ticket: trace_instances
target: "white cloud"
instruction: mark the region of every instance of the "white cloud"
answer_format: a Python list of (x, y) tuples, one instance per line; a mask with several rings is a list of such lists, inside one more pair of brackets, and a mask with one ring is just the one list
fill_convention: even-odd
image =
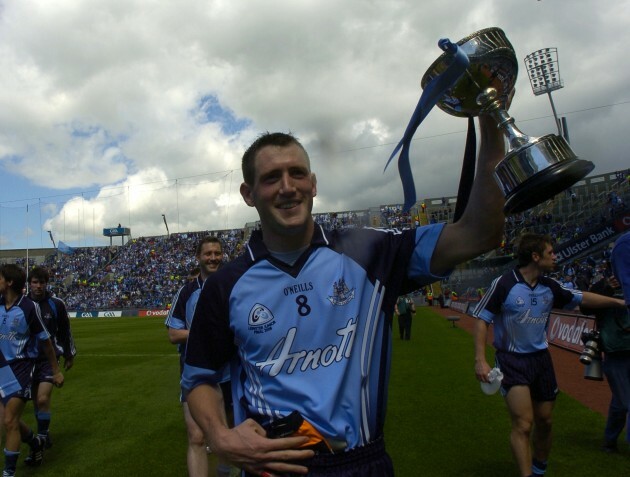
[[(556, 132), (547, 97), (533, 97), (522, 59), (529, 52), (548, 46), (558, 47), (565, 88), (554, 93), (557, 110), (568, 118), (572, 144), (578, 154), (597, 163), (596, 173), (627, 167), (624, 126), (628, 105), (626, 82), (629, 67), (621, 60), (630, 35), (626, 25), (630, 2), (582, 0), (572, 9), (559, 2), (524, 0), (428, 2), (351, 0), (344, 2), (331, 1), (267, 2), (184, 0), (178, 2), (90, 0), (85, 2), (25, 0), (0, 4), (0, 112), (0, 166), (8, 177), (26, 177), (41, 192), (86, 191), (83, 198), (43, 210), (42, 228), (62, 232), (64, 220), (85, 223), (65, 228), (68, 241), (88, 244), (101, 239), (100, 230), (120, 222), (131, 226), (134, 236), (165, 233), (160, 214), (166, 213), (172, 232), (241, 226), (257, 217), (239, 198), (240, 154), (261, 130), (291, 130), (306, 143), (319, 179), (316, 211), (355, 209), (402, 201), (402, 189), (394, 166), (382, 175), (384, 163), (402, 134), (420, 94), (420, 77), (440, 53), (436, 42), (443, 36), (455, 41), (479, 29), (495, 25), (505, 29), (521, 62), (516, 97), (511, 112), (521, 129), (532, 136)], [(459, 177), (467, 124), (436, 109), (421, 127), (412, 146), (412, 161), (419, 198), (455, 194)], [(29, 191), (12, 189), (9, 184), (0, 195), (0, 202), (33, 196)], [(224, 122), (208, 122), (202, 100), (216, 97), (214, 117)], [(8, 246), (18, 243), (17, 236), (4, 238)], [(116, 197), (107, 196), (115, 188), (127, 192)]]

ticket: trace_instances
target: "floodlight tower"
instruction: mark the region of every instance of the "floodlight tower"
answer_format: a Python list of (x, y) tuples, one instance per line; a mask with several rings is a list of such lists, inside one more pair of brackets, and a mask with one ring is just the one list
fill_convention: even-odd
[(50, 237), (50, 239), (52, 242), (54, 248), (57, 248), (55, 242), (52, 231), (50, 230), (47, 231)]
[(557, 115), (551, 92), (563, 88), (564, 84), (560, 77), (557, 48), (543, 48), (532, 53), (526, 56), (524, 60), (528, 71), (529, 78), (533, 92), (536, 96), (547, 93), (550, 101), (555, 121), (558, 129), (559, 135), (564, 137), (568, 141), (568, 134), (562, 134), (562, 125)]
[(167, 220), (165, 214), (162, 214), (162, 216), (165, 226), (167, 233), (167, 237), (170, 237), (170, 232), (168, 226)]

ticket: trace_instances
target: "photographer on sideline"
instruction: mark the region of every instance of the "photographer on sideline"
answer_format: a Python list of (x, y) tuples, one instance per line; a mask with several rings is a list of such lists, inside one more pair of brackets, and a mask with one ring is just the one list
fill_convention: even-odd
[[(630, 443), (630, 417), (628, 413), (630, 406), (630, 311), (628, 307), (622, 310), (615, 308), (603, 309), (593, 313), (596, 317), (598, 329), (600, 333), (600, 348), (604, 352), (603, 369), (612, 393), (604, 435), (603, 451), (610, 453), (617, 452), (617, 439), (626, 426), (626, 440)], [(626, 305), (630, 307), (630, 232), (626, 232), (616, 243), (612, 253), (612, 262), (613, 276), (609, 278), (604, 278), (592, 286), (591, 291), (611, 296), (623, 294)], [(586, 313), (591, 310), (582, 310)]]

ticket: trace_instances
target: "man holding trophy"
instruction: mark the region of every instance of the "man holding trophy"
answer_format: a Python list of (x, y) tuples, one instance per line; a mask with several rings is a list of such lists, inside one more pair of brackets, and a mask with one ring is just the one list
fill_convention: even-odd
[[(479, 166), (467, 210), (457, 224), (435, 224), (401, 232), (369, 229), (326, 230), (314, 222), (311, 212), (318, 185), (305, 149), (293, 136), (282, 133), (265, 134), (252, 144), (243, 157), (244, 182), (240, 189), (246, 203), (258, 210), (262, 230), (253, 233), (245, 253), (208, 278), (201, 292), (189, 334), (182, 384), (188, 391), (189, 409), (216, 453), (246, 471), (248, 476), (298, 475), (376, 477), (393, 476), (393, 466), (385, 450), (382, 434), (391, 341), (391, 321), (397, 297), (448, 275), (455, 265), (500, 245), (504, 220), (502, 195), (491, 174), (504, 152), (504, 141), (492, 118), (484, 117), (480, 119), (482, 135)], [(236, 427), (230, 428), (225, 424), (218, 377), (223, 366), (232, 362)], [(333, 356), (320, 350), (337, 350)]]
[[(245, 470), (245, 476), (393, 477), (393, 465), (385, 449), (383, 430), (390, 360), (392, 314), (398, 297), (447, 276), (456, 266), (500, 245), (502, 238), (506, 190), (492, 178), (505, 153), (503, 130), (510, 124), (505, 114), (493, 114), (493, 110), (505, 111), (516, 75), (487, 64), (474, 68), (475, 49), (462, 44), (462, 49), (445, 41), (445, 64), (456, 58), (457, 67), (468, 63), (484, 87), (482, 102), (492, 105), (464, 115), (478, 116), (481, 137), (478, 162), (461, 214), (455, 224), (434, 224), (403, 231), (363, 229), (325, 230), (315, 223), (311, 212), (318, 185), (306, 149), (292, 134), (268, 133), (261, 135), (243, 154), (241, 195), (248, 206), (257, 208), (262, 229), (252, 234), (245, 253), (208, 278), (200, 294), (189, 335), (182, 381), (192, 415), (216, 454)], [(402, 147), (399, 163), (407, 208), (416, 203), (408, 160), (409, 144), (415, 130), (435, 101), (443, 97), (452, 104), (454, 96), (447, 88), (460, 77), (469, 80), (470, 73), (461, 68), (429, 83), (402, 141), (392, 156)], [(236, 426), (229, 428), (224, 418), (220, 383), (222, 367), (231, 364)], [(520, 192), (511, 193), (527, 180), (521, 174), (514, 178), (507, 194), (514, 204), (512, 211), (530, 203)], [(540, 170), (552, 154), (533, 147)]]

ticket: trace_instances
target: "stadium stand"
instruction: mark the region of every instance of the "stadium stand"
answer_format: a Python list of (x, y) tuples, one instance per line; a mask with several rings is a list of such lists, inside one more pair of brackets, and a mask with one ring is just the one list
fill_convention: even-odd
[[(249, 223), (242, 229), (202, 231), (132, 239), (120, 246), (80, 247), (67, 254), (51, 249), (27, 252), (23, 250), (0, 250), (0, 262), (26, 265), (27, 255), (29, 267), (41, 264), (51, 269), (51, 288), (64, 298), (69, 309), (74, 311), (140, 308), (167, 309), (174, 294), (194, 264), (194, 245), (203, 235), (215, 235), (223, 241), (226, 261), (238, 255), (252, 230), (259, 227), (259, 223)], [(528, 211), (507, 218), (504, 244), (500, 248), (459, 267), (444, 284), (461, 298), (479, 296), (492, 279), (513, 265), (511, 242), (522, 231), (550, 234), (558, 244), (571, 243), (597, 231), (616, 227), (615, 222), (620, 217), (630, 217), (630, 169), (586, 178), (555, 198)], [(329, 228), (363, 227), (412, 228), (428, 223), (452, 221), (457, 197), (424, 198), (409, 213), (403, 213), (401, 204), (384, 205), (368, 209), (314, 214), (315, 220)], [(587, 287), (605, 273), (608, 265), (608, 248), (615, 237), (596, 232), (604, 238), (564, 261), (557, 278), (572, 274), (578, 288)], [(442, 288), (438, 282), (433, 288), (434, 293)]]

